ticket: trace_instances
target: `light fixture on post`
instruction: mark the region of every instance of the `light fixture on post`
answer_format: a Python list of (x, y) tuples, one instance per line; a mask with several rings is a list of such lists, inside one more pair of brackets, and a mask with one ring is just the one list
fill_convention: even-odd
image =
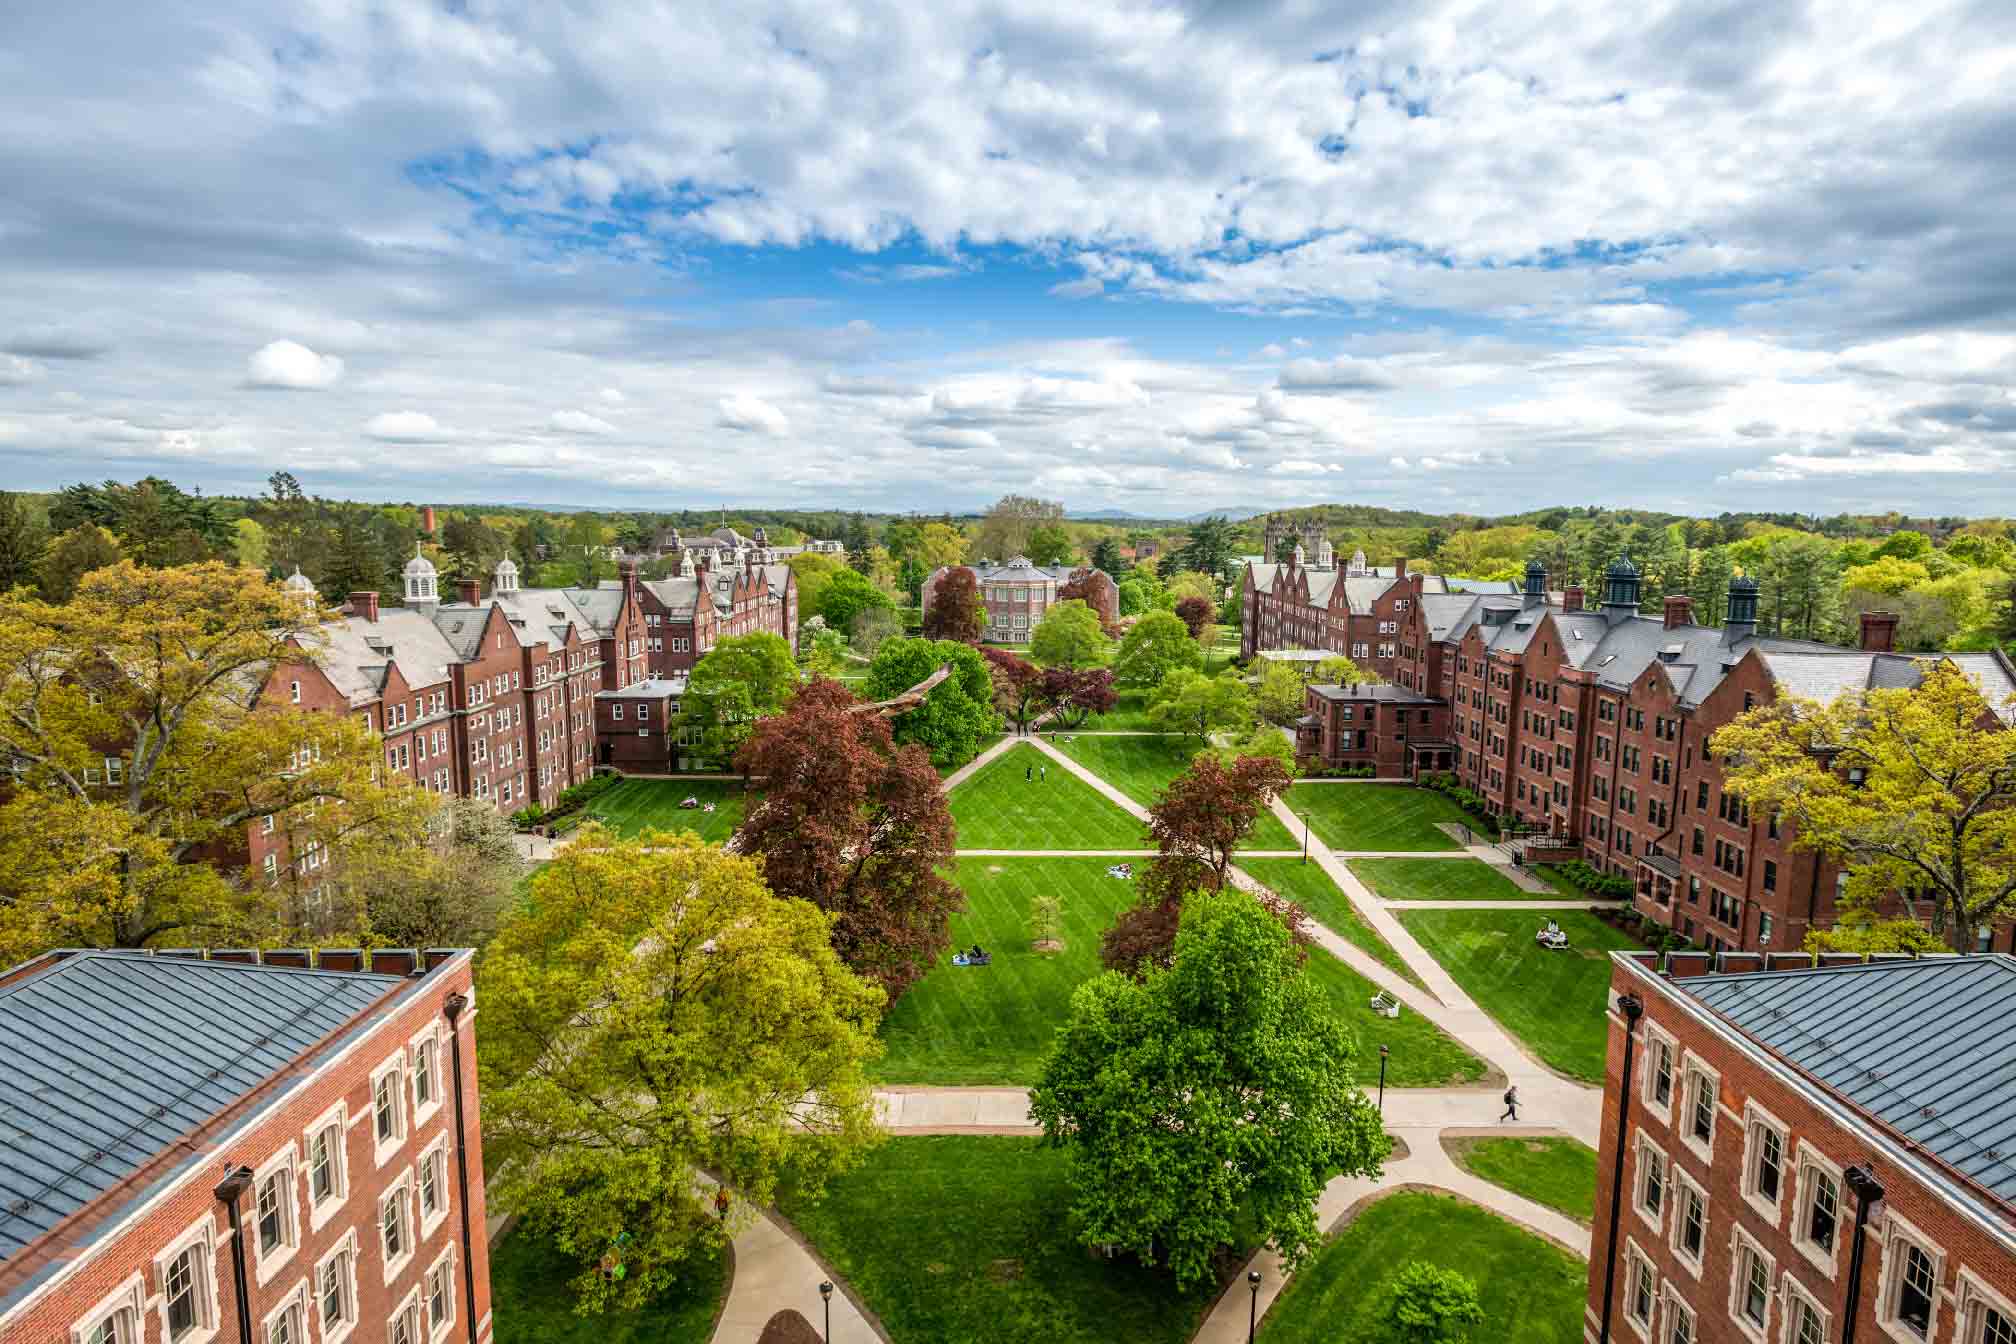
[(1386, 1083), (1387, 1066), (1390, 1053), (1390, 1047), (1382, 1043), (1379, 1047), (1380, 1071), (1378, 1097), (1378, 1106), (1379, 1112), (1383, 1117), (1383, 1095)]
[(1250, 1295), (1249, 1314), (1249, 1344), (1253, 1344), (1257, 1330), (1257, 1296), (1261, 1281), (1261, 1275), (1258, 1269), (1249, 1270), (1247, 1277)]
[(1302, 857), (1301, 862), (1307, 864), (1309, 856), (1310, 832), (1310, 814), (1305, 811), (1298, 814), (1303, 822), (1305, 830)]
[(818, 1287), (824, 1308), (824, 1338), (825, 1344), (831, 1344), (831, 1298), (835, 1287), (831, 1281), (822, 1281)]

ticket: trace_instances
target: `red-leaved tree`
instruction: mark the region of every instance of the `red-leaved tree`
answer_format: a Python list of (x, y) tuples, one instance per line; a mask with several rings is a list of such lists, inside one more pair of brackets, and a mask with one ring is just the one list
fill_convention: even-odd
[(1044, 670), (1042, 689), (1043, 701), (1055, 711), (1057, 721), (1064, 727), (1075, 728), (1083, 724), (1090, 714), (1111, 712), (1118, 702), (1112, 669), (1106, 667), (1080, 668), (1060, 666)]
[(1174, 607), (1174, 614), (1185, 622), (1193, 639), (1200, 639), (1205, 629), (1215, 618), (1216, 609), (1208, 599), (1192, 595), (1179, 600)]
[(1047, 678), (1043, 669), (1005, 649), (984, 645), (979, 651), (987, 663), (994, 690), (994, 704), (997, 710), (1021, 731), (1026, 732), (1031, 721), (1052, 704), (1047, 695)]
[(929, 755), (920, 745), (894, 746), (888, 723), (877, 714), (856, 712), (860, 703), (837, 681), (821, 679), (802, 687), (784, 713), (764, 719), (736, 758), (739, 768), (764, 780), (762, 799), (751, 807), (734, 839), (740, 852), (763, 856), (765, 880), (777, 895), (804, 899), (837, 917), (831, 934), (835, 951), (850, 968), (884, 986), (891, 1003), (928, 970), (949, 945), (948, 916), (964, 907), (961, 891), (939, 873), (954, 861), (956, 830)]
[(937, 582), (929, 606), (922, 617), (922, 635), (932, 639), (949, 639), (972, 643), (979, 642), (985, 626), (985, 612), (974, 571), (963, 566), (953, 566)]

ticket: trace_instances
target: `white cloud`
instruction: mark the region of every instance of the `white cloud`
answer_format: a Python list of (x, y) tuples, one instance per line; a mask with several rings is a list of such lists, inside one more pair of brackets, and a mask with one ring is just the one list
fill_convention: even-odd
[(620, 390), (613, 387), (603, 387), (599, 393), (599, 397), (604, 403), (621, 405), (626, 399), (625, 394)]
[(447, 438), (448, 434), (432, 415), (420, 412), (402, 411), (379, 413), (365, 423), (364, 432), (368, 437), (386, 442), (405, 443), (438, 441)]
[(790, 433), (790, 423), (784, 413), (767, 401), (750, 395), (738, 393), (720, 398), (718, 424), (723, 427), (781, 437)]
[(22, 356), (0, 353), (0, 385), (21, 385), (40, 380), (44, 373), (43, 367), (36, 361)]
[(1057, 297), (1075, 299), (1095, 297), (1103, 293), (1104, 285), (1101, 280), (1091, 277), (1085, 277), (1076, 280), (1058, 283), (1050, 287), (1046, 293)]
[(255, 387), (294, 389), (317, 389), (330, 387), (341, 378), (345, 368), (343, 359), (332, 355), (322, 355), (292, 340), (283, 339), (270, 342), (250, 356), (247, 366), (247, 383)]
[(1281, 388), (1307, 392), (1375, 392), (1387, 390), (1395, 385), (1392, 376), (1375, 364), (1346, 355), (1327, 361), (1306, 358), (1291, 361), (1281, 370), (1280, 381)]
[(569, 433), (599, 435), (613, 434), (617, 432), (616, 427), (607, 421), (585, 412), (576, 410), (563, 410), (553, 413), (549, 420), (550, 428)]
[(909, 436), (911, 441), (922, 446), (951, 451), (991, 450), (1000, 447), (1000, 439), (988, 430), (935, 427), (927, 427), (912, 432)]

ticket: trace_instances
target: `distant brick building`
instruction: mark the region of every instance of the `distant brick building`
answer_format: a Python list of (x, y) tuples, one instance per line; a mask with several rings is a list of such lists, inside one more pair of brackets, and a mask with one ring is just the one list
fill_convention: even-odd
[(676, 719), (688, 679), (683, 674), (667, 678), (652, 676), (619, 690), (607, 690), (597, 693), (594, 704), (598, 764), (629, 774), (663, 774), (701, 764), (688, 756)]
[(1662, 974), (1657, 955), (1615, 953), (1598, 1185), (1584, 1339), (1649, 1344), (2009, 1344), (2016, 1340), (2016, 1082), (2008, 1068), (2008, 1022), (2016, 1013), (2016, 960), (2004, 955), (1872, 960), (1780, 954), (1675, 954)]
[[(1448, 744), (1448, 707), (1443, 701), (1383, 682), (1346, 685), (1312, 685), (1307, 688), (1307, 712), (1295, 725), (1297, 758), (1329, 768), (1371, 766), (1380, 778), (1403, 778), (1422, 772), (1446, 770), (1453, 766), (1453, 749)], [(1411, 751), (1410, 743), (1437, 744), (1426, 752)]]
[(718, 567), (703, 559), (688, 576), (641, 581), (638, 585), (650, 674), (661, 678), (688, 671), (720, 638), (762, 632), (777, 634), (796, 650), (798, 625), (798, 593), (795, 573), (782, 562), (760, 563), (753, 559)]
[(0, 1344), (343, 1344), (482, 1344), (492, 1333), (469, 951), (336, 952), (201, 953), (54, 952), (0, 974), (0, 1066), (9, 1080), (6, 1157), (0, 1161)]
[(1118, 586), (1108, 573), (1089, 567), (1039, 566), (1019, 555), (1002, 565), (939, 567), (926, 578), (921, 591), (921, 609), (928, 614), (942, 577), (953, 568), (962, 568), (975, 575), (986, 616), (982, 639), (993, 644), (1025, 643), (1049, 607), (1061, 600), (1060, 590), (1076, 580), (1086, 584), (1085, 601), (1108, 627), (1119, 620)]

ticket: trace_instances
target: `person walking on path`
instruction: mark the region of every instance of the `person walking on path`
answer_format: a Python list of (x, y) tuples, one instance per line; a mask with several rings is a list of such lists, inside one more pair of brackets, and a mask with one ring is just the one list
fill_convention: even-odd
[(1504, 1095), (1506, 1112), (1498, 1118), (1501, 1123), (1508, 1119), (1517, 1121), (1518, 1094), (1516, 1085), (1508, 1087)]
[(1033, 782), (1033, 766), (1025, 766), (1025, 782)]
[(1040, 766), (1039, 782), (1047, 782), (1047, 764)]

